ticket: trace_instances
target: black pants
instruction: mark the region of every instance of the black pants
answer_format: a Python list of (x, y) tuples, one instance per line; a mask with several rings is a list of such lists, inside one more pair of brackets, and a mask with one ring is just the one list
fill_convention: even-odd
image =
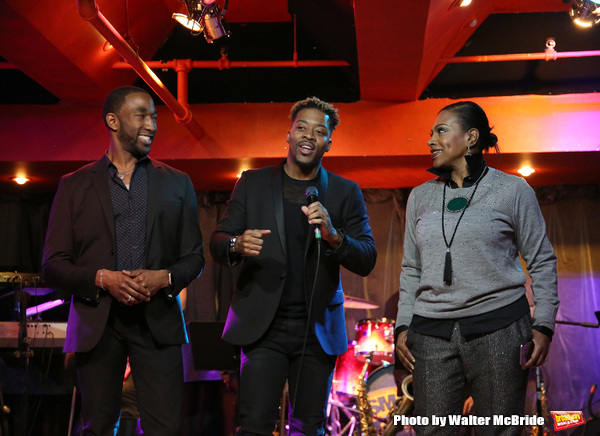
[(118, 313), (111, 312), (104, 334), (95, 348), (88, 352), (76, 353), (76, 365), (77, 387), (80, 391), (82, 400), (81, 414), (84, 436), (113, 436), (115, 425), (119, 417), (124, 374), (127, 358), (129, 356), (136, 392), (142, 428), (147, 436), (178, 436), (181, 416), (183, 377), (181, 345), (161, 346), (154, 341), (146, 323), (144, 313), (136, 308), (124, 308)]
[(272, 435), (275, 425), (283, 389), (287, 379), (289, 387), (290, 415), (288, 419), (291, 435), (323, 435), (329, 392), (336, 360), (336, 356), (327, 355), (322, 349), (314, 332), (309, 332), (304, 354), (301, 358), (307, 322), (303, 319), (281, 319), (277, 318), (263, 338), (253, 345), (242, 347), (239, 400), (239, 424), (238, 435)]

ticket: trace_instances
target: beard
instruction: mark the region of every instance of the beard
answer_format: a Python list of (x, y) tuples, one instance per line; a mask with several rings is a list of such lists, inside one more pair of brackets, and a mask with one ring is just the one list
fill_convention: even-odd
[(294, 162), (303, 172), (307, 172), (312, 170), (318, 167), (321, 163), (324, 153), (325, 152), (317, 153), (308, 160), (307, 161), (306, 156), (302, 156), (298, 150), (297, 145), (294, 151), (290, 156)]
[(133, 136), (121, 129), (118, 133), (118, 138), (122, 146), (124, 151), (128, 152), (138, 160), (148, 155), (150, 151), (150, 146), (144, 146), (139, 144), (137, 140), (137, 135)]
[(321, 161), (321, 158), (315, 158), (312, 160), (307, 162), (296, 160), (297, 159), (294, 160), (296, 164), (300, 169), (304, 171), (308, 171), (312, 170), (320, 165)]

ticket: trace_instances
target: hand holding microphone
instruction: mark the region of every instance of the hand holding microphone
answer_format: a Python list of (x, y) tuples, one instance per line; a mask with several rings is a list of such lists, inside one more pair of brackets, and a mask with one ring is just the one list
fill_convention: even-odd
[(302, 206), (302, 210), (308, 218), (308, 223), (314, 226), (315, 238), (318, 239), (322, 239), (327, 242), (334, 250), (341, 244), (342, 239), (333, 226), (327, 209), (319, 202), (318, 192), (317, 188), (313, 186), (307, 187), (305, 192), (308, 206)]
[[(309, 206), (313, 203), (319, 202), (318, 191), (315, 186), (310, 186), (306, 188), (305, 192), (307, 203)], [(321, 239), (321, 232), (319, 226), (315, 224), (313, 224), (314, 231), (316, 239)], [(306, 210), (305, 212), (304, 207), (302, 209), (309, 219), (310, 223), (310, 218)], [(307, 211), (310, 208), (306, 207)]]

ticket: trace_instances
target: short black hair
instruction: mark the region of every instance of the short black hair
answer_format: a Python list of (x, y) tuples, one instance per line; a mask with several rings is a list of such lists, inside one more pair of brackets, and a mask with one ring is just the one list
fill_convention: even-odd
[(492, 127), (489, 126), (488, 118), (484, 110), (477, 104), (471, 101), (461, 101), (449, 105), (443, 108), (440, 112), (445, 111), (449, 111), (457, 115), (459, 124), (464, 132), (474, 128), (479, 131), (479, 137), (478, 141), (475, 145), (480, 152), (489, 151), (490, 148), (494, 148), (496, 152), (500, 152), (497, 144), (498, 140), (497, 136), (493, 133), (491, 133)]
[(107, 96), (103, 105), (103, 110), (102, 114), (105, 125), (108, 127), (106, 120), (106, 115), (109, 113), (117, 113), (121, 108), (124, 104), (127, 96), (134, 93), (144, 93), (148, 95), (150, 94), (147, 91), (141, 88), (133, 86), (125, 86), (116, 88), (110, 92)]
[(299, 112), (304, 109), (312, 108), (317, 109), (328, 115), (328, 128), (331, 133), (340, 122), (338, 111), (334, 106), (313, 96), (296, 102), (291, 109), (290, 115), (290, 119), (294, 122)]

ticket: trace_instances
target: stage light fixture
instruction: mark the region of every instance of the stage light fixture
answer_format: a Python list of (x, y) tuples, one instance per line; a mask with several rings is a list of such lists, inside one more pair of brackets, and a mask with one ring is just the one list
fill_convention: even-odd
[(194, 19), (187, 15), (179, 13), (173, 13), (172, 18), (176, 20), (180, 24), (194, 33), (200, 33), (203, 28), (201, 24)]
[(193, 35), (203, 33), (207, 42), (211, 43), (215, 40), (225, 36), (229, 36), (230, 33), (224, 18), (227, 8), (228, 0), (226, 0), (222, 10), (216, 0), (179, 0), (186, 6), (187, 14), (174, 13), (172, 17), (185, 27), (191, 30)]
[(528, 166), (525, 166), (517, 170), (518, 173), (525, 177), (527, 177), (535, 172), (535, 169), (532, 168)]
[(600, 23), (600, 0), (574, 0), (573, 4), (569, 12), (569, 14), (573, 22), (578, 26), (588, 28)]
[(30, 178), (21, 176), (16, 176), (18, 177), (13, 177), (11, 180), (20, 185), (24, 185), (25, 184), (31, 180)]

